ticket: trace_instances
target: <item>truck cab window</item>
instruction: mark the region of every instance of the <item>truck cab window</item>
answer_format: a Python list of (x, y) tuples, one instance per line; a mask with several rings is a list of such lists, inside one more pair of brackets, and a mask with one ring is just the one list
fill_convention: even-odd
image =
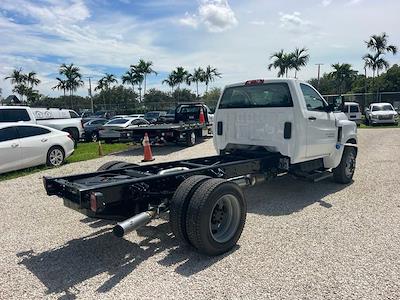
[(313, 88), (305, 84), (300, 84), (301, 89), (303, 94), (306, 105), (308, 110), (315, 111), (324, 111), (325, 109), (326, 104), (325, 102)]

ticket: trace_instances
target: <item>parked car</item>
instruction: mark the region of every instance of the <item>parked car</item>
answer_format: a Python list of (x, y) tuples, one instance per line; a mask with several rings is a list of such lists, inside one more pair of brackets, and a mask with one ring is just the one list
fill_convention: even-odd
[(129, 117), (136, 118), (144, 118), (144, 114), (133, 114), (129, 115)]
[(96, 118), (94, 119), (90, 119), (88, 122), (84, 123), (84, 131), (85, 131), (84, 135), (85, 141), (90, 142), (90, 141), (95, 142), (97, 142), (99, 138), (99, 131), (102, 127), (102, 126), (108, 122), (108, 120), (103, 118)]
[(7, 172), (26, 168), (46, 164), (50, 166), (58, 166), (62, 164), (66, 158), (73, 154), (74, 150), (74, 140), (70, 134), (53, 128), (40, 125), (17, 123), (11, 124), (0, 124), (0, 174)]
[(135, 126), (142, 125), (149, 125), (150, 123), (146, 120), (142, 118), (134, 118), (128, 117), (126, 118), (119, 118), (108, 121), (107, 123), (103, 125), (102, 129), (99, 130), (99, 139), (103, 140), (107, 143), (112, 143), (113, 141), (120, 140), (121, 136), (121, 132), (117, 130), (128, 128), (126, 127), (137, 125)]
[(362, 116), (359, 104), (355, 102), (345, 102), (344, 104), (343, 111), (346, 115), (347, 117), (350, 121), (354, 121), (357, 125), (360, 125), (362, 120)]
[(174, 123), (175, 121), (175, 109), (171, 109), (169, 110), (168, 110), (166, 114), (160, 117), (159, 120), (163, 123)]
[(398, 114), (390, 103), (373, 103), (366, 109), (366, 113), (365, 115), (366, 119), (366, 123), (370, 125), (385, 124), (398, 124)]
[(160, 121), (160, 117), (162, 117), (166, 115), (166, 111), (150, 111), (145, 113), (143, 118), (147, 120), (148, 122), (153, 123), (158, 123), (156, 122)]
[[(29, 124), (36, 124), (46, 126), (66, 132), (70, 134), (74, 140), (75, 144), (76, 145), (80, 138), (83, 138), (84, 132), (83, 127), (82, 120), (79, 116), (76, 118), (61, 118), (61, 114), (56, 118), (52, 117), (46, 118), (43, 112), (47, 111), (44, 109), (32, 108), (25, 106), (0, 106), (0, 124), (8, 123), (12, 123), (19, 122)], [(50, 111), (48, 115), (50, 116)]]
[(104, 118), (109, 119), (116, 115), (115, 111), (100, 111), (96, 112), (93, 116), (93, 117), (100, 118)]

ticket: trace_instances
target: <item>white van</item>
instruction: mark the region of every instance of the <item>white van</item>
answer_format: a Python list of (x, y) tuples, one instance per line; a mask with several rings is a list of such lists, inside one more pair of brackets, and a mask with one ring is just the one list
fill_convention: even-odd
[(354, 121), (357, 125), (360, 125), (362, 120), (362, 115), (361, 113), (359, 104), (355, 102), (345, 102), (344, 105), (343, 111), (346, 115), (347, 117), (350, 121)]

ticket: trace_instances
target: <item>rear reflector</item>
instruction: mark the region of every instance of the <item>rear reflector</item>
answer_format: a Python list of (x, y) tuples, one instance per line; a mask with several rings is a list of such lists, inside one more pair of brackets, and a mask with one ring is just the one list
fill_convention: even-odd
[(103, 210), (104, 209), (103, 194), (98, 192), (94, 192), (90, 194), (90, 209), (94, 212), (98, 212)]
[(245, 82), (245, 85), (254, 85), (263, 84), (264, 82), (264, 80), (262, 79), (257, 79), (255, 80), (250, 80)]

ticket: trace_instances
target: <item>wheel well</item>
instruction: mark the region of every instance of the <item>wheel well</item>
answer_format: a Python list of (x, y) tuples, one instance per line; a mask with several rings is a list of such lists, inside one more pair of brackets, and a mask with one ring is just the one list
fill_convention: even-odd
[[(355, 144), (356, 146), (357, 142), (354, 138), (352, 138), (346, 141), (348, 142), (345, 143), (351, 144)], [(357, 155), (358, 152), (358, 148), (356, 147), (354, 147)]]
[(79, 132), (77, 128), (72, 127), (68, 127), (63, 129), (62, 130), (62, 131), (70, 133), (73, 137), (74, 139), (78, 139), (79, 141)]

